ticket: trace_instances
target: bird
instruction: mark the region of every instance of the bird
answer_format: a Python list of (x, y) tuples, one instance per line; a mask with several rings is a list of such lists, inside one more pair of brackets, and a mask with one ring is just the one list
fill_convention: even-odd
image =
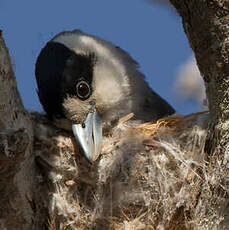
[(112, 129), (120, 118), (128, 114), (133, 113), (132, 120), (140, 123), (157, 120), (175, 113), (174, 108), (153, 90), (146, 81), (144, 76), (139, 69), (139, 65), (126, 51), (115, 45), (96, 36), (90, 35), (78, 30), (64, 31), (54, 36), (41, 50), (38, 56), (35, 66), (35, 73), (37, 84), (37, 92), (41, 103), (47, 116), (56, 126), (66, 130), (72, 131), (78, 145), (85, 156), (90, 162), (96, 161), (101, 151), (103, 133), (108, 130)]

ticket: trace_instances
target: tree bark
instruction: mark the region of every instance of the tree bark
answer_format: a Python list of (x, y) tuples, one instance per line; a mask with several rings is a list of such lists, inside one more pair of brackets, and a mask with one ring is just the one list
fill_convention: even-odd
[(183, 27), (189, 41), (191, 47), (194, 51), (198, 66), (205, 82), (207, 98), (208, 98), (211, 123), (209, 139), (207, 149), (208, 153), (220, 154), (223, 155), (228, 148), (229, 138), (229, 89), (229, 38), (229, 1), (225, 0), (170, 0), (174, 7), (176, 8), (182, 19)]
[(31, 229), (34, 214), (29, 201), (33, 199), (34, 185), (34, 172), (33, 139), (33, 135), (32, 124), (28, 113), (24, 108), (19, 94), (17, 89), (15, 77), (10, 63), (9, 54), (2, 37), (2, 33), (0, 31), (0, 229)]

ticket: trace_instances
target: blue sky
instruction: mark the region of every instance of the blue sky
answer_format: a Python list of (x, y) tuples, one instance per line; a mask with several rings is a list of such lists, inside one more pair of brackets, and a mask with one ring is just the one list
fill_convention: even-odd
[(0, 27), (3, 31), (3, 34), (10, 52), (16, 75), (19, 90), (26, 108), (31, 110), (42, 111), (36, 92), (36, 85), (34, 73), (34, 67), (37, 56), (43, 45), (56, 34), (64, 30), (68, 30), (79, 29), (90, 34), (96, 35), (121, 47), (130, 53), (133, 58), (139, 62), (141, 71), (145, 74), (147, 80), (153, 89), (168, 101), (179, 113), (186, 114), (192, 112), (198, 111), (199, 107), (193, 102), (183, 102), (174, 97), (172, 87), (178, 67), (185, 62), (192, 53), (190, 49), (182, 27), (180, 18), (168, 7), (158, 4), (150, 4), (145, 0), (114, 0), (116, 1), (100, 0), (95, 1), (87, 0), (68, 0), (64, 1), (56, 0), (22, 0), (18, 1), (12, 0), (1, 0), (0, 7)]

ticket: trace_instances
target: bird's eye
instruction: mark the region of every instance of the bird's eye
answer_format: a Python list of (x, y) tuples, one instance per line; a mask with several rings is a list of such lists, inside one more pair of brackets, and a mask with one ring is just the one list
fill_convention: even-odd
[(88, 99), (91, 94), (91, 89), (89, 85), (86, 81), (79, 81), (76, 86), (76, 89), (77, 95), (80, 99), (84, 100)]

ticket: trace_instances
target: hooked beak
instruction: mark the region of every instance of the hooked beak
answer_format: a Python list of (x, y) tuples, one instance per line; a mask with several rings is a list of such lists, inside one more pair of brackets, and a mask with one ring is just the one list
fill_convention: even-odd
[(76, 140), (87, 159), (91, 162), (97, 161), (96, 160), (101, 152), (102, 136), (102, 124), (100, 116), (97, 114), (96, 109), (88, 114), (84, 123), (82, 124), (72, 124), (72, 129)]

